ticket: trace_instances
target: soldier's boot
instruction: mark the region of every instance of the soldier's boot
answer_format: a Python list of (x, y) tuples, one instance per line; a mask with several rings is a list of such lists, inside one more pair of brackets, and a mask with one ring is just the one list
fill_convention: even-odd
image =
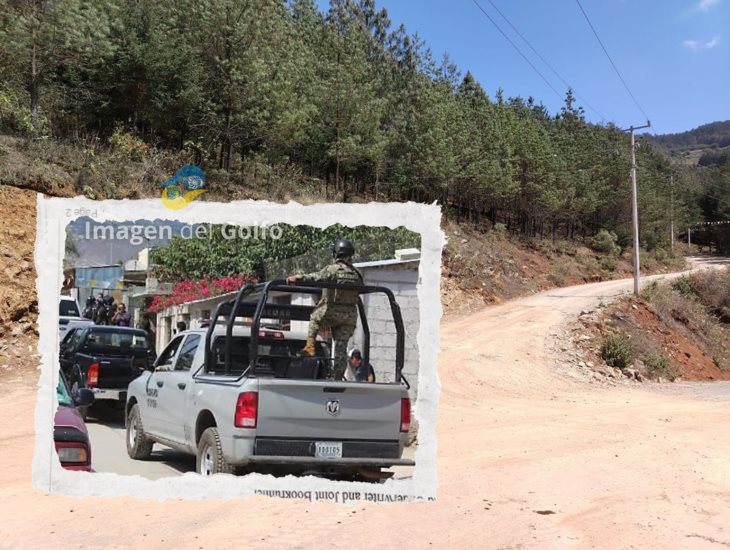
[(304, 347), (300, 350), (299, 354), (303, 356), (315, 356), (315, 343), (314, 338), (308, 338)]

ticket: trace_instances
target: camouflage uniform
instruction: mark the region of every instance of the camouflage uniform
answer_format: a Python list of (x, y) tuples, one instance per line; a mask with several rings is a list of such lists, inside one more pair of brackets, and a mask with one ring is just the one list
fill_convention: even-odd
[[(308, 339), (312, 341), (316, 338), (321, 325), (330, 326), (334, 341), (335, 359), (334, 377), (335, 381), (341, 379), (347, 366), (347, 345), (354, 332), (356, 325), (358, 313), (357, 306), (359, 294), (357, 290), (334, 289), (322, 289), (322, 296), (310, 317)], [(305, 282), (328, 282), (359, 285), (363, 284), (362, 274), (348, 262), (338, 258), (333, 264), (324, 267), (321, 271), (300, 276), (299, 280)]]

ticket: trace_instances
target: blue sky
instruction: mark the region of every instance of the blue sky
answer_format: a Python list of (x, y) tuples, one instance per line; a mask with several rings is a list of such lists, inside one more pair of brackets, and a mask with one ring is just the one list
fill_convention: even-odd
[[(652, 122), (651, 132), (660, 134), (685, 131), (712, 121), (730, 119), (730, 0), (580, 0), (583, 6), (612, 58), (635, 97)], [(561, 107), (562, 101), (532, 69), (470, 0), (376, 0), (377, 6), (386, 8), (393, 26), (403, 23), (411, 34), (418, 32), (439, 59), (446, 51), (463, 73), (470, 70), (492, 98), (497, 88), (502, 87), (506, 96), (532, 96), (543, 102), (552, 114)], [(586, 22), (575, 0), (491, 0), (542, 56), (598, 112), (621, 127), (644, 124), (645, 119), (624, 88)], [(539, 59), (499, 15), (487, 0), (477, 0), (560, 94), (564, 94), (565, 86)], [(601, 117), (579, 100), (591, 122), (601, 122)], [(317, 0), (321, 10), (327, 10), (329, 0)]]

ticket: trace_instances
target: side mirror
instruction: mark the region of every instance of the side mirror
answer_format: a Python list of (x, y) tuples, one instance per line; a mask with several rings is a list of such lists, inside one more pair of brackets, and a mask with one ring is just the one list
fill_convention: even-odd
[(79, 388), (76, 393), (74, 399), (74, 403), (77, 407), (88, 406), (94, 402), (95, 398), (93, 391), (87, 388)]

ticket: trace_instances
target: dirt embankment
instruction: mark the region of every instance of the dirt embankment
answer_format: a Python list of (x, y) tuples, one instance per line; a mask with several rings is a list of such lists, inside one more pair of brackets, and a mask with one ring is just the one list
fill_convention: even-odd
[[(718, 357), (713, 355), (711, 345), (699, 327), (689, 323), (677, 323), (663, 317), (644, 300), (627, 297), (599, 311), (586, 312), (579, 318), (582, 329), (576, 333), (577, 346), (581, 351), (576, 362), (610, 378), (621, 378), (625, 376), (642, 381), (646, 380), (665, 381), (701, 381), (730, 380), (730, 369), (724, 367)], [(602, 344), (608, 336), (617, 334), (626, 335), (631, 349), (632, 361), (626, 369), (612, 368), (607, 365), (601, 353)], [(730, 330), (720, 328), (730, 337)]]
[(36, 194), (30, 191), (0, 185), (0, 374), (10, 369), (30, 367), (36, 364), (33, 358), (37, 337), (35, 322), (37, 317), (36, 276), (34, 265), (34, 255), (36, 212)]

